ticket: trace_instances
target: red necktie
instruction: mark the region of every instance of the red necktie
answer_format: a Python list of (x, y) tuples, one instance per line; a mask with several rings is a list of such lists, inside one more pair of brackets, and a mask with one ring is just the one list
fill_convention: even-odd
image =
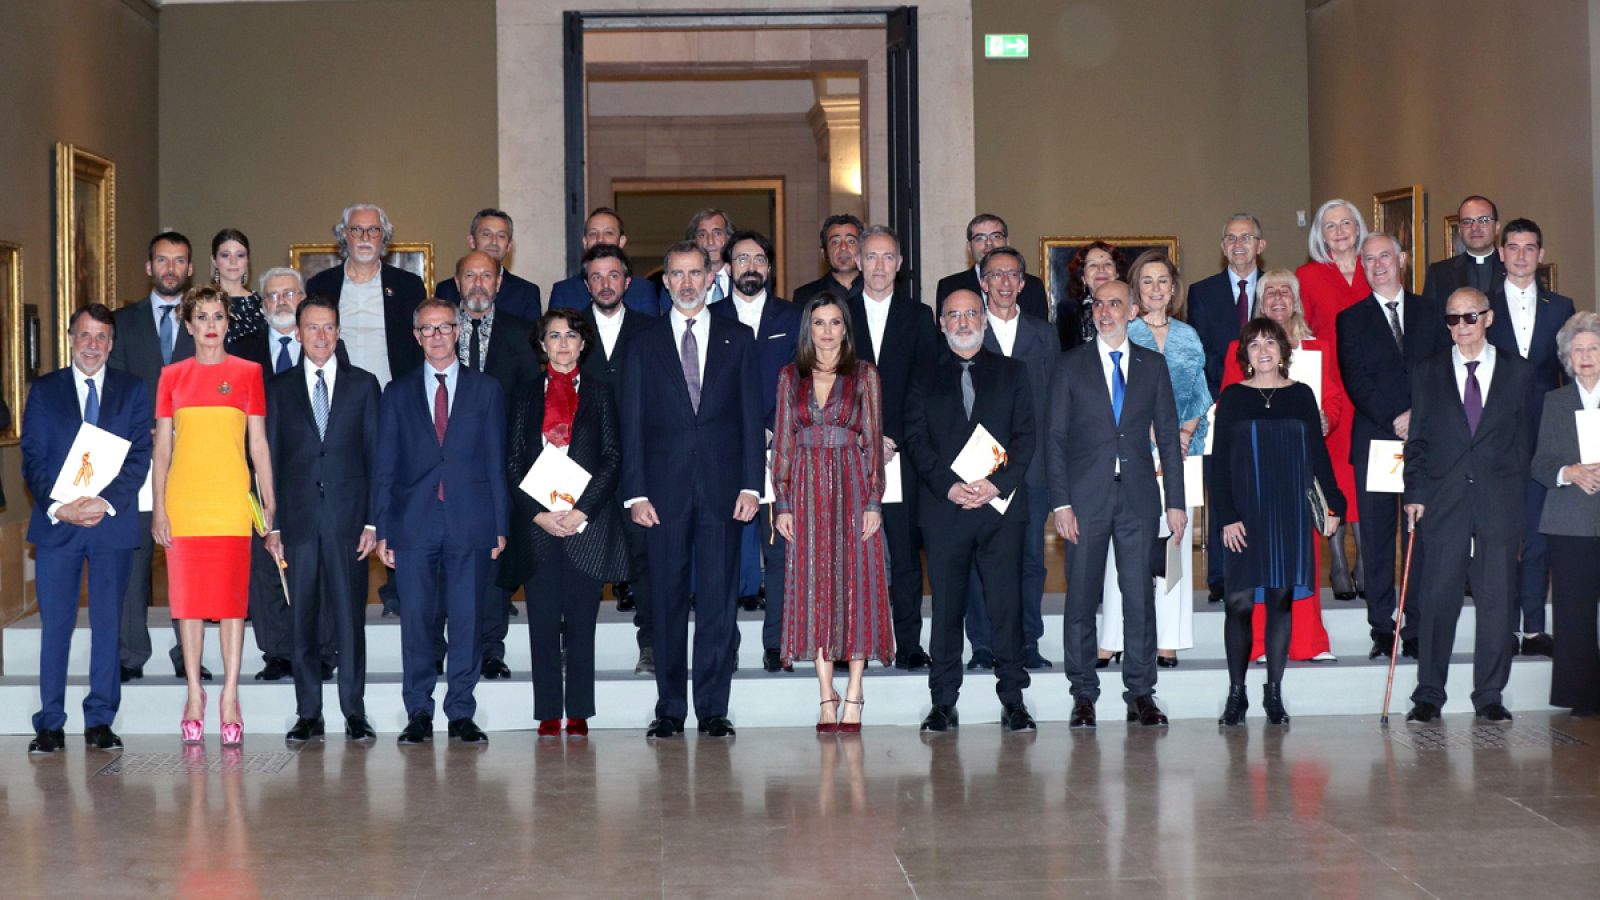
[(1239, 279), (1238, 284), (1238, 294), (1236, 302), (1238, 313), (1238, 317), (1241, 328), (1248, 322), (1250, 307), (1247, 291), (1248, 279)]
[[(435, 393), (433, 418), (436, 436), (441, 448), (444, 444), (448, 423), (449, 404), (446, 384), (446, 375), (442, 373), (435, 373), (439, 383)], [(444, 492), (442, 478), (438, 486), (437, 495), (441, 502), (444, 498)]]

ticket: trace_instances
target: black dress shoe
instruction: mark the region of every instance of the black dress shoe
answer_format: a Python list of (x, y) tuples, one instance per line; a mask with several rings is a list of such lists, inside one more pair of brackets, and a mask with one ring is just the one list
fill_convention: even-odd
[(1415, 703), (1411, 711), (1406, 714), (1406, 722), (1415, 722), (1421, 724), (1426, 724), (1436, 721), (1440, 716), (1440, 708), (1436, 705), (1425, 701)]
[(364, 715), (352, 715), (347, 717), (345, 731), (347, 738), (352, 741), (375, 741), (376, 733), (369, 721)]
[(1147, 695), (1135, 698), (1128, 706), (1127, 721), (1135, 722), (1144, 727), (1168, 726), (1168, 718), (1161, 711), (1151, 696)]
[(286, 742), (299, 743), (307, 742), (315, 738), (320, 739), (325, 736), (325, 723), (322, 717), (308, 718), (299, 717), (285, 736)]
[(1167, 668), (1176, 668), (1179, 664), (1179, 659), (1175, 656), (1165, 656), (1157, 654), (1157, 663), (1158, 667)]
[(336, 666), (327, 662), (320, 663), (320, 679), (324, 682), (330, 682), (334, 679), (336, 672)]
[(481, 667), (481, 677), (486, 680), (511, 679), (511, 671), (502, 658), (488, 657), (483, 660)]
[(1513, 717), (1509, 710), (1501, 703), (1491, 703), (1478, 708), (1475, 713), (1476, 717), (1491, 722), (1510, 722)]
[[(181, 662), (174, 665), (174, 677), (180, 680), (186, 680), (186, 671), (184, 666)], [(213, 675), (203, 664), (200, 669), (200, 680), (205, 681), (213, 681)]]
[(433, 736), (433, 724), (431, 716), (419, 713), (411, 716), (406, 726), (398, 736), (397, 743), (401, 745), (416, 745), (431, 741)]
[(776, 649), (769, 648), (764, 650), (763, 657), (763, 669), (768, 673), (785, 672), (794, 672), (792, 663), (783, 663), (780, 652)]
[(973, 654), (967, 665), (967, 670), (984, 669), (992, 670), (995, 665), (995, 659), (991, 650), (985, 649), (976, 649)]
[(469, 744), (484, 744), (488, 743), (488, 737), (474, 722), (472, 718), (468, 717), (449, 721), (447, 725), (447, 734), (449, 739)]
[(1528, 656), (1538, 656), (1551, 657), (1553, 653), (1553, 640), (1550, 635), (1541, 633), (1524, 637), (1521, 641), (1521, 654)]
[(905, 654), (897, 654), (894, 661), (895, 668), (904, 669), (911, 671), (926, 669), (931, 663), (931, 659), (922, 647), (917, 647)]
[(142, 667), (130, 667), (124, 666), (120, 668), (120, 682), (125, 684), (135, 680), (143, 678), (143, 672)]
[(698, 721), (697, 726), (700, 733), (712, 738), (722, 738), (735, 736), (736, 732), (730, 720), (725, 716), (711, 716)]
[(920, 730), (926, 732), (945, 732), (959, 727), (959, 716), (954, 706), (948, 705), (934, 705), (921, 724)]
[(1247, 710), (1249, 705), (1245, 685), (1230, 685), (1223, 712), (1217, 723), (1222, 727), (1232, 727), (1244, 725)]
[(445, 675), (445, 663), (442, 659), (436, 661), (436, 675), (441, 676)]
[(62, 751), (64, 747), (64, 731), (60, 729), (41, 729), (36, 732), (36, 736), (29, 744), (28, 751), (30, 755), (48, 754)]
[(636, 609), (636, 601), (630, 582), (615, 582), (612, 586), (612, 591), (617, 611), (624, 612)]
[(1393, 651), (1393, 641), (1392, 637), (1379, 637), (1373, 639), (1373, 643), (1368, 655), (1369, 660), (1377, 658), (1381, 656), (1391, 656)]
[(1348, 591), (1335, 591), (1334, 596), (1336, 600), (1348, 602), (1356, 599), (1357, 595), (1356, 591), (1352, 590)]
[(1225, 592), (1223, 586), (1210, 586), (1208, 593), (1208, 603), (1220, 603), (1224, 598)]
[(757, 611), (765, 608), (765, 601), (761, 596), (757, 595), (740, 596), (737, 600), (738, 607), (745, 611)]
[(121, 751), (124, 746), (119, 736), (107, 725), (99, 725), (86, 728), (84, 732), (85, 744), (90, 749), (105, 751)]
[(281, 658), (272, 657), (267, 659), (266, 663), (262, 670), (255, 674), (254, 679), (262, 681), (278, 681), (292, 676), (292, 670), (289, 661)]
[(1025, 651), (1023, 665), (1025, 669), (1031, 670), (1048, 669), (1053, 667), (1052, 662), (1042, 656), (1036, 648)]
[(1030, 731), (1035, 731), (1037, 726), (1025, 705), (1020, 704), (1012, 705), (1007, 704), (1003, 708), (1000, 723), (1003, 729), (1011, 732)]
[(1083, 728), (1092, 729), (1096, 727), (1096, 715), (1094, 703), (1084, 699), (1077, 699), (1074, 703), (1069, 723), (1069, 728)]
[(667, 739), (683, 733), (684, 724), (682, 719), (667, 717), (662, 716), (654, 719), (647, 729), (646, 735), (647, 739)]
[(1402, 657), (1410, 659), (1418, 659), (1418, 639), (1406, 639), (1402, 638), (1401, 647)]

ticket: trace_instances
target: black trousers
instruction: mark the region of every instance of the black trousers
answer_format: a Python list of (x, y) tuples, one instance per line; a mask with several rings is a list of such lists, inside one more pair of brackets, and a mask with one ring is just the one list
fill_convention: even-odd
[(763, 650), (776, 650), (781, 648), (782, 620), (785, 596), (785, 577), (787, 550), (787, 541), (775, 530), (773, 509), (775, 504), (763, 504), (755, 522), (758, 527), (763, 565), (763, 583), (766, 599), (762, 635)]
[(486, 659), (505, 659), (505, 641), (509, 632), (511, 605), (511, 599), (515, 592), (499, 587), (495, 582), (499, 563), (495, 560), (491, 565), (490, 582), (483, 592), (480, 619), (482, 656)]
[(542, 721), (564, 718), (589, 719), (595, 714), (595, 635), (602, 583), (577, 569), (560, 550), (546, 558), (539, 558), (535, 574), (524, 583), (530, 644), (535, 718)]
[[(904, 490), (905, 502), (883, 505), (882, 524), (888, 554), (890, 607), (895, 635), (895, 651), (897, 659), (922, 648), (922, 602), (923, 572), (920, 554), (920, 535), (916, 523), (915, 494), (916, 488), (915, 483)], [(910, 462), (902, 462), (903, 469), (910, 471)]]
[[(982, 597), (975, 600), (984, 604), (990, 628), (991, 649), (995, 657), (996, 693), (1004, 705), (1022, 704), (1024, 691), (1031, 679), (1022, 662), (1023, 645), (1021, 567), (1027, 520), (1026, 509), (1017, 511), (1014, 519), (997, 519), (989, 509), (959, 511), (956, 524), (928, 531), (929, 571), (933, 592), (929, 648), (932, 660), (929, 678), (931, 700), (934, 705), (955, 705), (963, 680), (963, 627), (969, 596), (969, 581), (975, 565), (982, 583)], [(1019, 495), (1014, 502), (1026, 504), (1026, 497)]]
[[(120, 666), (128, 668), (142, 668), (153, 654), (148, 622), (148, 612), (152, 603), (152, 571), (154, 544), (152, 532), (152, 512), (139, 512), (141, 539), (139, 547), (133, 552), (130, 573), (122, 605), (119, 632), (119, 652)], [(174, 642), (167, 655), (175, 669), (182, 669), (183, 661), (177, 624), (175, 620), (172, 624)]]
[(291, 632), (291, 658), (299, 718), (315, 718), (323, 714), (320, 663), (327, 658), (325, 626), (331, 620), (338, 657), (337, 681), (341, 712), (346, 716), (364, 715), (364, 692), (366, 676), (365, 614), (368, 589), (368, 561), (355, 558), (359, 535), (342, 534), (326, 523), (312, 540), (285, 546), (286, 575), (293, 604), (290, 608)]
[(1555, 647), (1552, 668), (1551, 705), (1600, 712), (1600, 614), (1600, 537), (1579, 537), (1547, 535), (1548, 555), (1552, 576), (1552, 612)]
[[(1473, 547), (1474, 523), (1444, 522), (1429, 528), (1430, 517), (1425, 515), (1418, 527), (1430, 548), (1423, 566), (1419, 634), (1418, 682), (1411, 699), (1443, 706), (1447, 697), (1445, 685), (1468, 576), (1472, 584), (1476, 620), (1471, 701), (1475, 709), (1502, 702), (1502, 691), (1508, 680), (1516, 643), (1510, 627), (1515, 608), (1520, 534), (1509, 538), (1486, 538), (1479, 533)], [(1419, 580), (1414, 560), (1412, 579)]]
[(695, 711), (698, 719), (726, 715), (735, 659), (731, 632), (736, 624), (736, 588), (742, 524), (732, 518), (731, 509), (705, 509), (696, 503), (687, 509), (667, 510), (657, 507), (660, 523), (646, 530), (654, 616), (653, 641), (658, 697), (656, 716), (686, 720), (691, 662), (688, 646), (690, 571), (693, 564), (695, 630), (692, 661)]
[(1108, 546), (1115, 551), (1123, 607), (1124, 655), (1122, 666), (1125, 702), (1154, 695), (1157, 673), (1155, 658), (1157, 647), (1154, 605), (1154, 583), (1149, 557), (1159, 530), (1159, 518), (1138, 515), (1125, 507), (1121, 482), (1112, 484), (1115, 499), (1110, 514), (1095, 519), (1078, 515), (1079, 541), (1066, 544), (1067, 590), (1064, 623), (1064, 666), (1074, 699), (1094, 703), (1101, 693), (1095, 663), (1098, 656), (1095, 615), (1102, 599)]
[(635, 604), (633, 623), (636, 629), (637, 644), (640, 650), (652, 647), (654, 629), (652, 583), (650, 579), (646, 535), (647, 529), (634, 523), (629, 515), (624, 512), (624, 535), (632, 562), (633, 576), (630, 585)]
[[(1370, 632), (1374, 641), (1390, 644), (1393, 639), (1397, 606), (1396, 562), (1398, 558), (1403, 566), (1405, 545), (1409, 538), (1402, 525), (1401, 495), (1369, 492), (1358, 487), (1356, 500), (1360, 521), (1359, 537), (1361, 564)], [(1424, 551), (1425, 535), (1419, 531), (1413, 555), (1410, 589), (1405, 603), (1410, 611), (1401, 625), (1401, 637), (1406, 640), (1417, 639), (1419, 611), (1417, 607), (1425, 557)], [(1358, 484), (1365, 484), (1365, 465), (1357, 466)]]
[(1521, 558), (1519, 564), (1517, 607), (1512, 617), (1512, 630), (1530, 634), (1546, 632), (1545, 603), (1550, 596), (1551, 580), (1551, 567), (1546, 536), (1539, 531), (1546, 491), (1543, 485), (1530, 478), (1525, 491), (1524, 506), (1524, 529)]

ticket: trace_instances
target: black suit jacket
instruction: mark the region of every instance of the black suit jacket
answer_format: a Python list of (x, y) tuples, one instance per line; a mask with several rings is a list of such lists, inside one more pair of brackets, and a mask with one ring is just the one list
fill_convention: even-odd
[(608, 355), (598, 333), (596, 322), (597, 314), (591, 306), (582, 310), (581, 316), (588, 324), (594, 337), (593, 343), (586, 347), (580, 366), (582, 377), (595, 379), (610, 386), (614, 399), (620, 398), (622, 386), (622, 366), (630, 346), (640, 332), (658, 317), (624, 307), (622, 311), (623, 320), (612, 352)]
[(1364, 490), (1369, 445), (1372, 440), (1398, 440), (1392, 421), (1405, 411), (1416, 409), (1410, 388), (1412, 368), (1450, 345), (1441, 307), (1419, 295), (1407, 292), (1403, 304), (1404, 354), (1395, 343), (1386, 312), (1374, 294), (1341, 311), (1336, 318), (1337, 348), (1341, 377), (1354, 410), (1350, 460), (1357, 473), (1357, 491)]
[(1113, 415), (1110, 387), (1101, 362), (1098, 340), (1070, 350), (1059, 359), (1052, 377), (1046, 455), (1051, 508), (1072, 506), (1081, 523), (1087, 518), (1108, 521), (1113, 517), (1115, 472), (1120, 459), (1121, 484), (1132, 514), (1158, 518), (1163, 507), (1149, 445), (1153, 428), (1164, 473), (1165, 509), (1186, 509), (1176, 406), (1166, 362), (1160, 353), (1125, 340), (1123, 349), (1129, 353), (1121, 423)]
[(831, 292), (842, 300), (859, 295), (864, 281), (859, 273), (851, 286), (846, 287), (839, 283), (831, 271), (820, 277), (797, 288), (793, 294), (793, 303), (802, 307), (813, 297), (825, 291)]
[[(1556, 338), (1560, 328), (1574, 313), (1575, 308), (1572, 299), (1539, 287), (1537, 291), (1538, 300), (1535, 309), (1535, 320), (1528, 360), (1534, 366), (1535, 390), (1542, 396), (1566, 383), (1566, 374), (1558, 356)], [(1502, 279), (1489, 297), (1494, 320), (1488, 331), (1487, 339), (1505, 354), (1520, 355)], [(1535, 410), (1534, 428), (1536, 434), (1539, 409)]]
[(1411, 377), (1411, 394), (1415, 403), (1405, 449), (1405, 502), (1423, 504), (1426, 512), (1420, 524), (1428, 533), (1464, 538), (1475, 530), (1480, 536), (1519, 541), (1524, 532), (1524, 492), (1530, 469), (1532, 436), (1527, 423), (1534, 417), (1533, 367), (1514, 353), (1497, 352), (1493, 376), (1485, 392), (1482, 418), (1475, 434), (1469, 430), (1454, 371), (1452, 352), (1440, 352), (1417, 366)]
[[(1060, 357), (1059, 339), (1055, 329), (1047, 322), (1022, 312), (1018, 325), (1017, 334), (1010, 358), (1023, 363), (1026, 369), (1034, 410), (1035, 431), (1041, 436), (1048, 418), (1048, 400), (1050, 383), (1056, 361)], [(1030, 487), (1045, 487), (1047, 476), (1043, 452), (1035, 452), (1026, 472), (1026, 484)], [(1004, 355), (992, 327), (985, 330), (983, 348), (994, 355)], [(1035, 439), (1036, 446), (1043, 443)]]
[[(987, 297), (974, 267), (941, 278), (936, 287), (936, 316), (942, 314), (945, 299), (953, 292), (964, 289), (974, 292), (981, 298)], [(1030, 273), (1025, 273), (1023, 289), (1017, 301), (1023, 312), (1045, 321), (1049, 320), (1049, 300), (1048, 293), (1041, 279)]]
[[(1470, 286), (1470, 267), (1478, 265), (1469, 254), (1464, 252), (1431, 264), (1426, 271), (1423, 295), (1442, 310), (1450, 294), (1462, 286)], [(1485, 265), (1490, 267), (1489, 289), (1485, 294), (1491, 294), (1502, 287), (1505, 276), (1504, 266), (1497, 253), (1491, 253)]]
[[(421, 279), (413, 273), (385, 263), (381, 268), (381, 280), (384, 299), (386, 344), (391, 380), (395, 380), (421, 366), (424, 359), (420, 344), (414, 339), (412, 320), (415, 309), (426, 297), (426, 289)], [(307, 295), (318, 294), (338, 301), (341, 297), (345, 270), (342, 263), (313, 276), (306, 283)]]
[(309, 362), (303, 355), (300, 364), (272, 377), (266, 388), (268, 411), (266, 422), (278, 506), (275, 522), (285, 544), (314, 543), (320, 529), (328, 525), (351, 542), (351, 560), (363, 527), (376, 524), (369, 510), (371, 478), (376, 468), (380, 390), (376, 376), (338, 359), (325, 437), (318, 434), (306, 378)]
[[(495, 306), (497, 313), (506, 313), (530, 323), (536, 322), (541, 316), (541, 292), (537, 285), (503, 269), (500, 287), (496, 297)], [(455, 280), (451, 278), (438, 282), (434, 296), (460, 306), (460, 296)]]
[(533, 344), (533, 325), (518, 317), (500, 315), (497, 311), (487, 352), (483, 361), (483, 372), (495, 378), (500, 383), (504, 396), (509, 397), (524, 383), (540, 375), (541, 365)]
[[(125, 305), (114, 313), (115, 331), (113, 346), (107, 362), (108, 366), (130, 372), (144, 382), (151, 408), (156, 404), (156, 393), (163, 364), (158, 330), (152, 313), (150, 299), (146, 298)], [(171, 361), (177, 362), (194, 355), (193, 339), (177, 316), (179, 311), (175, 308), (173, 312), (176, 334)]]
[(546, 376), (542, 371), (522, 385), (508, 403), (507, 473), (512, 512), (511, 531), (497, 577), (499, 586), (513, 591), (560, 552), (579, 570), (603, 583), (630, 579), (631, 575), (620, 506), (616, 493), (621, 467), (620, 421), (610, 387), (602, 381), (589, 379), (580, 369), (577, 406), (572, 425), (568, 457), (592, 476), (573, 506), (587, 517), (585, 530), (565, 539), (554, 537), (532, 521), (549, 507), (521, 490), (520, 483), (544, 449), (542, 438), (545, 404)]
[[(1238, 339), (1241, 330), (1237, 310), (1237, 276), (1228, 268), (1190, 285), (1187, 297), (1187, 321), (1198, 332), (1205, 354), (1207, 383), (1212, 397), (1220, 397), (1229, 344)], [(1258, 270), (1256, 276), (1258, 284), (1262, 273)], [(1248, 301), (1253, 305), (1254, 297)]]
[(857, 358), (873, 363), (879, 370), (882, 388), (883, 434), (899, 444), (903, 442), (905, 402), (911, 385), (918, 372), (930, 366), (940, 346), (939, 334), (929, 307), (896, 290), (890, 301), (890, 308), (883, 336), (883, 358), (879, 359), (873, 348), (864, 299), (859, 292), (846, 300), (851, 316), (851, 330)]
[[(965, 413), (960, 384), (962, 366), (953, 351), (940, 354), (927, 373), (912, 384), (905, 408), (905, 452), (919, 479), (919, 518), (924, 530), (945, 529), (977, 519), (985, 523), (999, 523), (1003, 518), (990, 504), (975, 510), (963, 510), (947, 498), (951, 486), (964, 482), (951, 467), (979, 423), (1006, 449), (1007, 461), (988, 477), (1002, 499), (1012, 495), (1023, 483), (1035, 453), (1037, 438), (1033, 397), (1026, 366), (1022, 362), (980, 349), (970, 370), (974, 389), (973, 413), (970, 421)], [(1014, 497), (1003, 519), (1022, 522), (1028, 516), (1026, 495)]]

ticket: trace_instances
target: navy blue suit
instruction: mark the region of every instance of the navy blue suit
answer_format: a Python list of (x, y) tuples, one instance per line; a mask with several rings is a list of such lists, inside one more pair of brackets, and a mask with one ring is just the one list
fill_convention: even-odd
[(441, 604), (448, 619), (448, 687), (442, 709), (451, 721), (471, 717), (476, 710), (472, 692), (480, 674), (480, 599), (490, 579), (491, 553), (499, 538), (509, 535), (509, 501), (505, 474), (505, 406), (502, 390), (496, 379), (460, 365), (444, 443), (437, 441), (430, 401), (434, 371), (428, 363), (390, 382), (380, 399), (377, 467), (373, 480), (371, 510), (378, 537), (394, 555), (402, 629), (403, 697), (408, 715), (432, 715), (436, 657), (434, 634)]
[(21, 434), (23, 475), (35, 501), (26, 538), (37, 547), (36, 586), (42, 626), (40, 674), (41, 710), (32, 718), (35, 730), (61, 730), (66, 720), (64, 700), (70, 642), (76, 622), (81, 579), (87, 562), (91, 635), (90, 688), (84, 703), (84, 727), (111, 726), (120, 704), (119, 630), (122, 604), (135, 551), (140, 547), (142, 530), (137, 497), (151, 463), (153, 408), (140, 378), (123, 371), (105, 367), (97, 426), (132, 442), (120, 472), (99, 495), (113, 509), (92, 529), (49, 520), (50, 492), (83, 420), (71, 367), (40, 377), (30, 389)]
[[(662, 304), (658, 288), (646, 278), (632, 278), (623, 296), (623, 305), (628, 309), (655, 317), (663, 316), (671, 306)], [(575, 275), (552, 285), (549, 309), (588, 309), (592, 304), (592, 299), (581, 275)]]
[[(540, 290), (537, 285), (506, 270), (502, 270), (501, 282), (495, 301), (495, 310), (512, 315), (531, 323), (537, 321), (541, 317)], [(460, 296), (454, 278), (441, 281), (436, 285), (435, 296), (459, 306)]]
[(661, 522), (645, 531), (656, 619), (653, 638), (658, 696), (656, 716), (686, 719), (688, 662), (686, 651), (691, 562), (694, 566), (696, 627), (693, 659), (696, 715), (701, 719), (726, 715), (734, 660), (732, 655), (738, 542), (743, 525), (732, 517), (740, 491), (760, 492), (763, 486), (764, 441), (754, 339), (748, 327), (701, 310), (696, 317), (697, 338), (707, 349), (698, 410), (691, 404), (670, 314), (642, 329), (629, 347), (623, 367), (622, 412), (623, 446), (620, 498), (648, 498)]

